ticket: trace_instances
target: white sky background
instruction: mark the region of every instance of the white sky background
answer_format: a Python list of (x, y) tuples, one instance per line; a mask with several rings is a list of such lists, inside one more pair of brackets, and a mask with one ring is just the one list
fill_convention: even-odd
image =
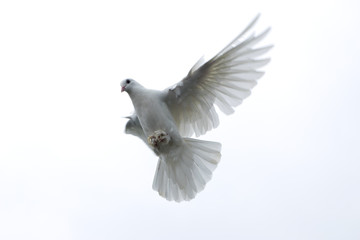
[[(208, 1), (182, 1), (178, 3), (155, 1), (38, 1), (0, 1), (0, 239), (278, 239), (360, 239), (360, 149), (360, 94), (360, 67), (359, 4), (355, 1), (223, 1), (215, 3)], [(259, 12), (263, 14), (255, 28), (259, 32), (271, 25), (272, 31), (263, 44), (275, 44), (270, 54), (272, 62), (263, 69), (267, 72), (251, 95), (231, 116), (221, 115), (221, 123), (219, 127), (201, 138), (223, 143), (222, 160), (206, 188), (192, 201), (179, 204), (165, 200), (151, 189), (157, 159), (141, 141), (123, 133), (126, 120), (121, 118), (133, 110), (127, 94), (120, 94), (119, 82), (126, 77), (134, 78), (149, 88), (164, 89), (182, 79), (194, 63), (204, 54), (208, 59), (235, 37)]]

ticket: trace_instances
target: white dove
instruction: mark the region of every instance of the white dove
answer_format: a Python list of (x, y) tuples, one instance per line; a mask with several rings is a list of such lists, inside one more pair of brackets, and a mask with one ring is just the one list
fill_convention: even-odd
[(193, 199), (197, 193), (204, 189), (205, 185), (211, 178), (213, 172), (221, 158), (221, 143), (206, 141), (188, 138), (194, 134), (199, 136), (220, 125), (218, 115), (214, 107), (215, 105), (224, 113), (229, 115), (234, 112), (233, 108), (241, 104), (244, 99), (249, 96), (252, 88), (256, 85), (258, 80), (264, 73), (256, 70), (268, 63), (270, 59), (258, 59), (258, 57), (266, 53), (272, 46), (257, 48), (253, 47), (266, 36), (270, 28), (258, 35), (252, 34), (247, 37), (245, 36), (258, 20), (259, 14), (235, 39), (214, 57), (204, 64), (197, 62), (184, 79), (174, 86), (161, 91), (147, 89), (134, 80), (126, 79), (121, 82), (121, 92), (125, 91), (129, 94), (136, 112), (129, 119), (126, 125), (125, 132), (141, 138), (154, 152), (159, 158), (153, 183), (153, 189), (158, 191), (160, 195), (168, 200), (180, 201)]

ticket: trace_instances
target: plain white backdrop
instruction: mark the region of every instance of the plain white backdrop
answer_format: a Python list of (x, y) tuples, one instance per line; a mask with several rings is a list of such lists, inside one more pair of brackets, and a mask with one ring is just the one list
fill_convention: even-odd
[[(0, 239), (270, 239), (360, 239), (360, 139), (360, 84), (359, 5), (357, 1), (222, 1), (0, 1)], [(258, 14), (263, 13), (255, 28), (258, 33), (271, 25), (272, 31), (263, 44), (275, 44), (269, 55), (273, 61), (263, 69), (267, 72), (248, 99), (230, 116), (221, 115), (220, 127), (200, 138), (223, 142), (222, 161), (208, 185), (193, 201), (180, 203), (167, 202), (151, 189), (157, 159), (139, 139), (124, 134), (125, 116), (131, 113), (132, 106), (127, 94), (120, 94), (119, 82), (130, 76), (149, 88), (162, 89), (181, 80), (196, 61), (204, 54), (208, 59), (228, 43)]]

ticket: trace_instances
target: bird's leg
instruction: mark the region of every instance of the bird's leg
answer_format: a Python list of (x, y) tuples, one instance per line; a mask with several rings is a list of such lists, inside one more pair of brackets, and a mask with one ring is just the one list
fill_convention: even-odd
[(168, 144), (170, 140), (170, 136), (165, 132), (162, 130), (158, 130), (154, 132), (154, 134), (149, 136), (148, 139), (148, 143), (152, 146), (156, 148), (158, 148), (160, 143), (164, 144)]

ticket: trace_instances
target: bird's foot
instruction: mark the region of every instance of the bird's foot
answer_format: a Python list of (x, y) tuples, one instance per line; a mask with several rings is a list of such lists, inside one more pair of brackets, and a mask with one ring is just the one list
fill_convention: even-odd
[(167, 133), (162, 130), (158, 130), (154, 132), (154, 134), (149, 136), (148, 139), (148, 143), (155, 148), (158, 148), (160, 143), (164, 144), (168, 144), (169, 140), (170, 142), (170, 137)]

